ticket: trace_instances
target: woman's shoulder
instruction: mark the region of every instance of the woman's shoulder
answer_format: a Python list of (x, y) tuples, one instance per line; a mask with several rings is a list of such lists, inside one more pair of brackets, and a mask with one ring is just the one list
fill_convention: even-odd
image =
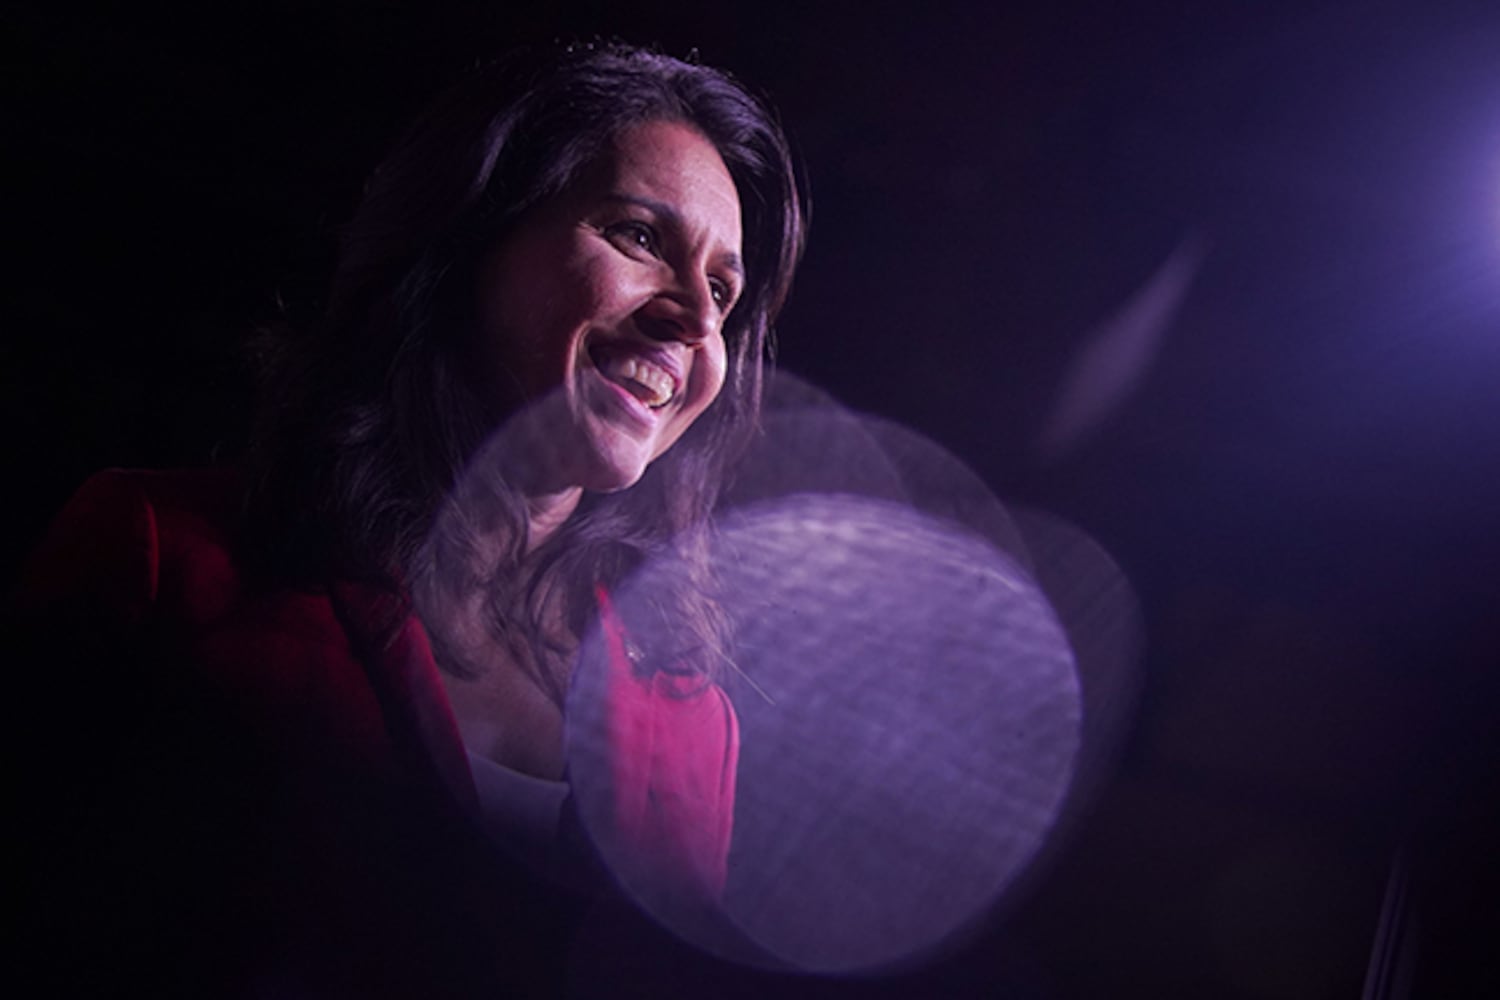
[(233, 600), (240, 586), (232, 546), (243, 492), (241, 475), (234, 469), (174, 471), (116, 469), (94, 473), (62, 508), (25, 565), (15, 600), (22, 613), (48, 610), (60, 605), (88, 609), (126, 625), (140, 620), (152, 606), (166, 600), (193, 617), (211, 617)]
[(246, 573), (241, 556), (242, 476), (235, 470), (156, 471), (112, 469), (92, 475), (61, 510), (30, 559), (10, 606), (17, 637), (40, 663), (67, 660), (74, 676), (96, 678), (102, 670), (189, 684), (233, 701), (242, 716), (272, 720), (291, 707), (368, 728), (380, 713), (364, 680), (365, 666), (326, 586), (267, 585)]

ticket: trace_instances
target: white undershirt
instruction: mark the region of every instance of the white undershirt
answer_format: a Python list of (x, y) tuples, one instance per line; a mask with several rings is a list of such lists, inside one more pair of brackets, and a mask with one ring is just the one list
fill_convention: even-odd
[(486, 831), (501, 847), (542, 872), (553, 872), (562, 861), (559, 834), (562, 810), (569, 792), (568, 783), (535, 777), (504, 766), (470, 750), (468, 757)]

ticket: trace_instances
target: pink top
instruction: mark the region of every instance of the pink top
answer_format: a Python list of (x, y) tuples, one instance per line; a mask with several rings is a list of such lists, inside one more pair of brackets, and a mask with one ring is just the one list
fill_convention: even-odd
[[(32, 560), (17, 602), (21, 615), (75, 627), (137, 653), (120, 657), (120, 669), (146, 672), (142, 684), (204, 709), (231, 761), (254, 760), (254, 774), (221, 774), (226, 789), (245, 789), (230, 805), (260, 823), (253, 836), (275, 836), (285, 857), (271, 871), (230, 863), (225, 870), (250, 880), (246, 901), (286, 894), (292, 921), (306, 921), (310, 938), (326, 936), (329, 919), (385, 920), (399, 941), (401, 922), (423, 919), (396, 898), (352, 845), (370, 839), (382, 859), (420, 849), (404, 831), (407, 821), (422, 830), (481, 824), (474, 779), (424, 628), (395, 595), (346, 581), (320, 589), (253, 592), (238, 569), (233, 536), (242, 489), (238, 476), (221, 472), (168, 473), (111, 470), (92, 477), (66, 506)], [(601, 725), (568, 711), (571, 779), (577, 812), (598, 853), (627, 887), (711, 901), (722, 893), (732, 828), (739, 733), (734, 711), (721, 689), (685, 677), (637, 674), (625, 650), (624, 628), (606, 594), (600, 597), (607, 675)], [(468, 893), (511, 882), (464, 875), (469, 861), (434, 838), (433, 863)], [(392, 958), (373, 933), (368, 936), (371, 969)], [(368, 816), (393, 816), (399, 829), (384, 833)], [(276, 936), (288, 936), (282, 918), (271, 918)], [(81, 676), (68, 684), (87, 692), (91, 681)], [(471, 919), (454, 903), (456, 927)], [(319, 905), (307, 905), (300, 894), (318, 895)], [(590, 726), (605, 738), (584, 739)]]

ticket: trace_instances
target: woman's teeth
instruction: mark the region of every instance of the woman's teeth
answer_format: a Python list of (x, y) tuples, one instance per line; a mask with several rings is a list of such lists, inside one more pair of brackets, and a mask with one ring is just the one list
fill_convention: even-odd
[(658, 408), (665, 405), (672, 397), (674, 387), (672, 377), (660, 368), (639, 358), (625, 356), (608, 359), (603, 369), (604, 376), (625, 388), (649, 408)]

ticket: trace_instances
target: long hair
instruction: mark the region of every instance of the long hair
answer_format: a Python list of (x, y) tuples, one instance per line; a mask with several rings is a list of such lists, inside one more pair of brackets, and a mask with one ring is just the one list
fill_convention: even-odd
[[(657, 659), (709, 671), (722, 653), (722, 616), (713, 594), (702, 531), (728, 470), (756, 427), (772, 324), (785, 299), (804, 240), (802, 202), (786, 139), (769, 109), (725, 72), (624, 45), (589, 45), (518, 53), (482, 69), (447, 95), (409, 131), (369, 180), (362, 203), (344, 233), (325, 314), (315, 329), (269, 342), (260, 416), (252, 448), (247, 517), (250, 556), (265, 576), (280, 583), (361, 580), (405, 597), (418, 585), (457, 595), (483, 589), (490, 632), (560, 701), (566, 684), (565, 648), (592, 614), (595, 587), (613, 585), (650, 554), (672, 548), (688, 569), (662, 612), (689, 641)], [(724, 324), (729, 370), (719, 398), (634, 486), (617, 494), (587, 494), (564, 527), (528, 557), (521, 497), (497, 474), (465, 480), (457, 507), (444, 508), (462, 473), (503, 418), (463, 370), (463, 346), (473, 329), (473, 293), (479, 261), (532, 209), (565, 193), (623, 129), (652, 120), (682, 121), (700, 131), (720, 153), (738, 192), (744, 226), (745, 290)], [(506, 539), (507, 551), (479, 556), (473, 511)], [(435, 635), (440, 663), (461, 675), (471, 669)]]

